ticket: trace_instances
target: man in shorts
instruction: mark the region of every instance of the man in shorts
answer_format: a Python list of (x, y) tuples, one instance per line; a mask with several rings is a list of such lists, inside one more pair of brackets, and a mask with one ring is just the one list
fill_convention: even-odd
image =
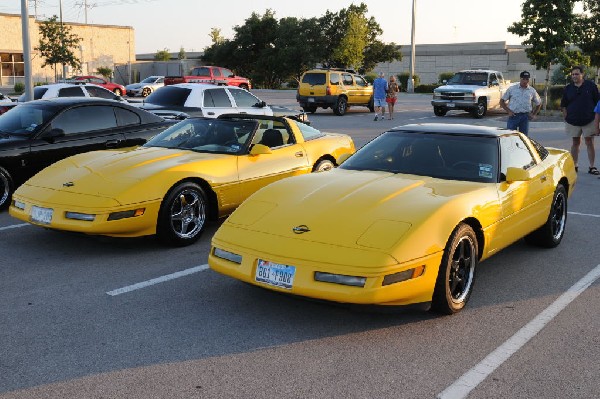
[(373, 92), (375, 112), (375, 116), (374, 121), (377, 121), (379, 118), (384, 119), (384, 115), (386, 104), (386, 94), (388, 89), (388, 85), (384, 72), (380, 72), (379, 77), (374, 80), (373, 85)]
[(568, 136), (572, 138), (571, 154), (574, 160), (576, 172), (578, 169), (578, 158), (581, 142), (581, 137), (583, 136), (586, 144), (589, 163), (589, 168), (588, 173), (595, 175), (600, 175), (600, 173), (594, 165), (595, 161), (595, 152), (593, 140), (598, 131), (597, 115), (594, 109), (600, 110), (597, 106), (600, 96), (597, 86), (593, 81), (584, 79), (584, 74), (583, 67), (576, 66), (571, 69), (571, 76), (572, 82), (565, 87), (561, 103), (561, 109), (565, 122), (565, 129)]

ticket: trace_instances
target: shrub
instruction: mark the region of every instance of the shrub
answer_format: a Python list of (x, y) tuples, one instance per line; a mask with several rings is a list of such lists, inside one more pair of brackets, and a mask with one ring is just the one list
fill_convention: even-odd
[(374, 80), (376, 79), (378, 75), (376, 73), (372, 73), (372, 72), (365, 75), (364, 76), (365, 79), (368, 83), (373, 84)]
[(112, 76), (113, 72), (114, 71), (110, 68), (105, 66), (101, 66), (97, 68), (96, 72), (108, 80), (110, 80)]
[(448, 80), (456, 73), (452, 72), (444, 72), (439, 74), (439, 78), (438, 82), (441, 83), (445, 80)]
[[(408, 72), (404, 72), (397, 75), (397, 78), (400, 84), (401, 90), (402, 91), (406, 91), (409, 74)], [(419, 76), (415, 74), (413, 76), (414, 81), (414, 85), (415, 89), (418, 85), (419, 87), (420, 80)]]
[(417, 93), (433, 93), (433, 90), (441, 85), (439, 84), (424, 84), (422, 85), (416, 86), (414, 92)]
[(16, 94), (21, 94), (25, 91), (25, 87), (24, 83), (20, 82), (15, 83), (15, 84), (13, 89)]

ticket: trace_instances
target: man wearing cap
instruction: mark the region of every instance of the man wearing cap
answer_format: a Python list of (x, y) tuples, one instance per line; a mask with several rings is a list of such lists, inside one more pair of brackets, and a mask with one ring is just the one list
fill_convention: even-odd
[(507, 129), (513, 130), (517, 130), (528, 136), (529, 124), (529, 120), (535, 119), (541, 107), (541, 100), (539, 95), (533, 87), (529, 86), (530, 74), (527, 70), (520, 73), (520, 84), (515, 84), (510, 86), (503, 95), (500, 101), (501, 106), (508, 114)]

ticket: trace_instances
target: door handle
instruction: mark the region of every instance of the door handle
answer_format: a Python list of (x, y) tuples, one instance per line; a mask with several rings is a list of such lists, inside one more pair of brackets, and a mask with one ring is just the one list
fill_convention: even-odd
[(294, 153), (295, 157), (303, 157), (303, 155), (304, 155), (302, 151), (298, 151), (300, 152), (296, 152), (295, 155)]
[(208, 115), (215, 115), (215, 113), (213, 112), (207, 112)]

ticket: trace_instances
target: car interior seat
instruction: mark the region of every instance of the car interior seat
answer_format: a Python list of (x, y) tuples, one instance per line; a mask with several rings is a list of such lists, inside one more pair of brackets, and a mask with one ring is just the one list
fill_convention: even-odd
[(275, 129), (268, 129), (264, 131), (261, 139), (260, 144), (262, 144), (272, 148), (274, 147), (283, 146), (284, 142), (282, 134), (279, 130)]
[(238, 142), (238, 138), (234, 130), (234, 126), (224, 123), (219, 125), (217, 129), (216, 133), (214, 137), (214, 144), (220, 145), (224, 145), (224, 146), (233, 144)]

